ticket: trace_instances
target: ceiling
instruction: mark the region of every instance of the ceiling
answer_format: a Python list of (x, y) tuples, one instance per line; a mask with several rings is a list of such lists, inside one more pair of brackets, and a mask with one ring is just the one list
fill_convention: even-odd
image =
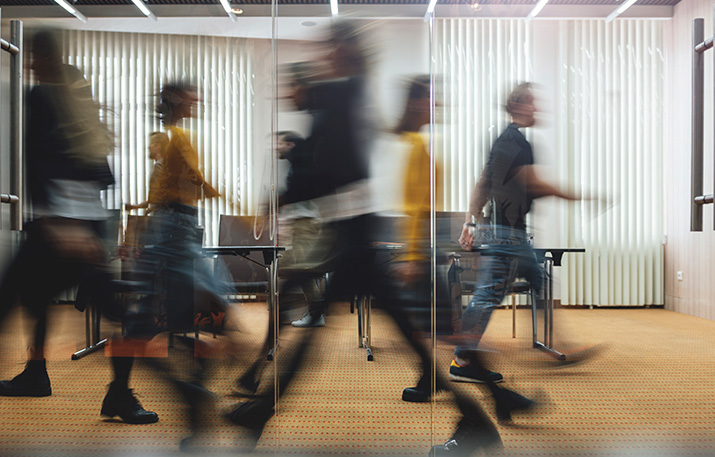
[[(339, 4), (354, 5), (427, 5), (428, 0), (340, 0)], [(149, 7), (156, 5), (218, 5), (218, 0), (144, 0)], [(551, 0), (548, 5), (607, 5), (616, 6), (621, 2), (613, 0)], [(131, 0), (77, 0), (72, 3), (79, 8), (86, 6), (132, 5)], [(0, 0), (0, 6), (10, 6), (57, 5), (53, 0)], [(479, 0), (480, 5), (535, 5), (535, 0)], [(329, 5), (329, 0), (278, 0), (278, 5)], [(638, 0), (635, 5), (646, 6), (673, 6), (681, 0)], [(232, 4), (237, 7), (244, 5), (270, 5), (273, 0), (232, 0)], [(464, 0), (441, 0), (439, 4), (466, 4), (471, 5), (474, 1)]]
[[(231, 34), (231, 23), (218, 0), (143, 0), (159, 20), (155, 24), (161, 28), (168, 27), (173, 18), (178, 29), (186, 26), (185, 20), (196, 20), (200, 18), (208, 20), (205, 27), (208, 31), (214, 27), (226, 30), (225, 34)], [(310, 18), (331, 19), (329, 0), (276, 0), (274, 11), (272, 0), (229, 0), (232, 6), (242, 10), (238, 23), (243, 26), (255, 19), (270, 19), (275, 10), (280, 18), (293, 18), (300, 24)], [(532, 10), (537, 0), (438, 0), (434, 17), (526, 17)], [(338, 0), (341, 17), (393, 19), (423, 18), (429, 0)], [(74, 28), (86, 28), (52, 0), (0, 0), (0, 11), (3, 20), (14, 18), (26, 20), (39, 19), (62, 22), (56, 25)], [(89, 19), (90, 29), (99, 30), (99, 26), (112, 28), (110, 20), (148, 21), (130, 0), (67, 0)], [(551, 0), (536, 19), (565, 18), (605, 18), (619, 6), (622, 0)], [(671, 18), (674, 7), (681, 0), (638, 0), (621, 17)], [(255, 27), (265, 28), (267, 24), (259, 23)], [(146, 30), (146, 22), (141, 26)]]

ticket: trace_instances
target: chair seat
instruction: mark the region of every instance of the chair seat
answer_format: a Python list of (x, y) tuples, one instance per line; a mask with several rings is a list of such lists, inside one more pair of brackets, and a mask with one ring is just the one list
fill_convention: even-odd
[(512, 284), (512, 286), (510, 290), (511, 293), (527, 293), (531, 290), (531, 286), (529, 282), (525, 281), (517, 281)]
[(269, 289), (269, 285), (267, 281), (256, 281), (254, 282), (238, 282), (230, 283), (231, 289), (240, 294), (268, 294)]

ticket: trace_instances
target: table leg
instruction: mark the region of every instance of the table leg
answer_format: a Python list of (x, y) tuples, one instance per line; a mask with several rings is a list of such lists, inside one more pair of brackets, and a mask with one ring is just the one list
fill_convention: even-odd
[(566, 356), (552, 347), (553, 345), (553, 258), (545, 257), (544, 260), (545, 280), (544, 287), (544, 342), (538, 341), (536, 312), (537, 311), (535, 298), (532, 293), (532, 312), (533, 334), (533, 347), (541, 350), (559, 360), (565, 360)]

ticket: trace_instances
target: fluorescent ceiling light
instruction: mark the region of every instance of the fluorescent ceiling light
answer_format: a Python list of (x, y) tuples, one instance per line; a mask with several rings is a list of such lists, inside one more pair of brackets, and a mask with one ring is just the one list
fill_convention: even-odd
[(425, 14), (425, 20), (428, 20), (429, 16), (432, 15), (434, 11), (436, 6), (437, 0), (430, 0), (429, 4), (428, 5), (427, 10)]
[(228, 0), (219, 0), (223, 8), (233, 22), (236, 22), (237, 18), (235, 14), (233, 12)]
[(527, 15), (526, 20), (529, 21), (531, 20), (539, 14), (544, 7), (548, 2), (550, 0), (539, 0), (539, 1), (529, 14)]
[(151, 12), (142, 0), (132, 0), (132, 1), (143, 14), (154, 21), (158, 21), (155, 15)]
[(330, 0), (331, 13), (333, 16), (337, 16), (338, 14), (338, 4), (337, 0)]
[(624, 12), (636, 2), (638, 0), (625, 0), (619, 7), (606, 17), (606, 22), (610, 22), (611, 21)]
[(87, 17), (76, 9), (65, 0), (55, 0), (56, 3), (68, 12), (84, 23), (87, 23)]

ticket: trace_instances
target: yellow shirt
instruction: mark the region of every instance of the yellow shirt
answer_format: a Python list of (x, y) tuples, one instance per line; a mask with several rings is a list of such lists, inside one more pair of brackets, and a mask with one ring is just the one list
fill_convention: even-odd
[[(406, 172), (405, 170), (403, 210), (408, 217), (405, 222), (401, 238), (406, 244), (406, 253), (403, 259), (407, 261), (420, 260), (427, 260), (429, 256), (429, 225), (430, 203), (430, 158), (423, 135), (416, 132), (406, 132), (401, 135), (401, 140), (409, 145)], [(441, 191), (441, 176), (439, 164), (435, 164), (435, 183), (436, 201), (439, 207)]]
[(205, 180), (199, 168), (198, 154), (193, 147), (185, 130), (177, 127), (169, 126), (170, 141), (165, 152), (162, 169), (157, 179), (158, 183), (156, 191), (151, 193), (149, 202), (158, 204), (177, 203), (195, 207), (203, 189), (205, 197), (212, 197), (218, 194)]

